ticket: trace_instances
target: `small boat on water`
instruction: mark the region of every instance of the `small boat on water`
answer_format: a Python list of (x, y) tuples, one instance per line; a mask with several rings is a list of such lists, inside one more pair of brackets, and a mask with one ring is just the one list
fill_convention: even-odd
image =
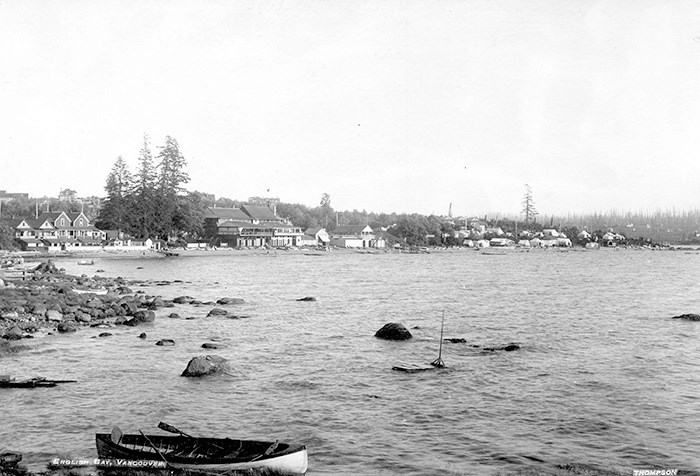
[(273, 470), (293, 474), (305, 474), (308, 466), (308, 457), (305, 445), (293, 445), (277, 441), (271, 442), (222, 438), (201, 438), (188, 435), (175, 428), (161, 422), (158, 427), (179, 435), (146, 435), (141, 431), (137, 434), (124, 434), (116, 426), (111, 433), (96, 433), (97, 454), (100, 458), (134, 460), (156, 460), (165, 462), (171, 468), (207, 471), (222, 471), (256, 469)]
[(18, 380), (12, 377), (3, 374), (0, 378), (0, 388), (30, 388), (53, 387), (60, 383), (75, 383), (75, 380), (51, 380), (44, 377), (37, 377)]
[(93, 265), (94, 263), (94, 261), (90, 259), (80, 259), (77, 264), (80, 265)]

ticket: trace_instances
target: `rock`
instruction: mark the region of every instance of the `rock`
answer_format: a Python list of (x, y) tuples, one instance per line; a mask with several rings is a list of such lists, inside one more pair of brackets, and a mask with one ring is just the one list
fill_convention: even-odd
[(453, 343), (466, 343), (466, 339), (462, 338), (445, 338), (444, 341), (447, 341)]
[(76, 332), (77, 330), (75, 326), (71, 323), (66, 322), (62, 322), (58, 324), (57, 330), (61, 333), (67, 333)]
[(0, 279), (0, 288), (5, 286), (5, 283), (3, 279)]
[(182, 372), (181, 376), (188, 377), (198, 377), (218, 373), (227, 372), (230, 368), (227, 360), (219, 356), (205, 355), (207, 356), (198, 356), (191, 359), (187, 365), (186, 369)]
[(387, 323), (379, 330), (375, 333), (375, 337), (382, 339), (389, 340), (407, 340), (413, 337), (406, 327), (399, 323)]
[(44, 304), (40, 303), (36, 303), (32, 308), (31, 313), (37, 316), (45, 317), (43, 316), (45, 316), (48, 309), (47, 308)]
[(245, 302), (244, 299), (240, 298), (230, 298), (226, 297), (220, 299), (215, 302), (220, 305), (237, 304), (242, 304)]
[(171, 339), (162, 339), (158, 341), (157, 341), (155, 345), (160, 346), (173, 346), (175, 345), (175, 341)]
[(84, 306), (90, 308), (104, 308), (104, 304), (101, 299), (100, 299), (96, 297), (87, 301)]
[(165, 303), (162, 298), (158, 297), (157, 297), (150, 301), (148, 305), (149, 310), (150, 309), (155, 309), (166, 306), (165, 305)]
[(694, 321), (700, 321), (700, 315), (696, 314), (688, 313), (690, 314), (684, 314), (672, 317), (672, 319), (678, 319)]
[(125, 325), (128, 320), (127, 318), (123, 316), (120, 316), (116, 318), (114, 322), (115, 325)]
[(173, 299), (174, 304), (175, 303), (180, 304), (187, 304), (193, 301), (195, 299), (189, 296), (180, 296)]
[(147, 338), (147, 334), (146, 333), (142, 333), (137, 337), (141, 339), (145, 339)]
[(180, 318), (181, 316), (179, 314), (175, 313), (171, 313), (169, 316), (169, 318)]
[(5, 339), (10, 340), (18, 340), (22, 338), (23, 334), (22, 329), (15, 325), (8, 330), (6, 332), (2, 337)]
[(207, 317), (214, 316), (224, 316), (228, 315), (228, 311), (218, 308), (213, 308), (207, 315)]
[(78, 322), (83, 322), (87, 323), (91, 322), (92, 318), (93, 317), (89, 314), (81, 312), (77, 312), (75, 316), (75, 320)]
[(56, 310), (51, 309), (53, 310), (47, 310), (45, 314), (46, 317), (48, 321), (52, 321), (59, 322), (63, 320), (63, 315), (59, 312)]
[(493, 352), (502, 350), (508, 352), (520, 349), (520, 346), (516, 344), (507, 344), (509, 345), (498, 347), (485, 347), (481, 350), (486, 351), (488, 351)]
[(127, 315), (131, 316), (138, 312), (138, 307), (132, 302), (123, 302), (119, 305), (123, 308)]
[(129, 287), (125, 286), (120, 286), (115, 289), (115, 292), (120, 295), (129, 294), (133, 294), (133, 292)]
[(35, 267), (33, 271), (40, 274), (59, 274), (60, 272), (56, 267), (53, 262), (50, 258), (47, 262), (44, 262)]
[(316, 299), (315, 297), (307, 296), (296, 300), (298, 301), (302, 301), (309, 302), (316, 301)]
[(107, 332), (103, 332), (99, 334), (98, 337), (107, 337), (112, 335), (111, 333)]
[(133, 314), (133, 319), (136, 319), (140, 323), (149, 323), (155, 321), (155, 313), (151, 310), (140, 310)]
[(207, 349), (218, 349), (222, 346), (220, 344), (212, 343), (205, 343), (200, 347)]
[(13, 320), (17, 319), (19, 316), (18, 312), (13, 310), (8, 310), (10, 311), (3, 311), (0, 315), (0, 319), (4, 319)]

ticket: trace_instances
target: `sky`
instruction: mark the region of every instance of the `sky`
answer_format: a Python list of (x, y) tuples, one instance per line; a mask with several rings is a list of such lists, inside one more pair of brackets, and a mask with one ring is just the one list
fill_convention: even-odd
[(177, 140), (188, 164), (189, 189), (243, 201), (252, 196), (279, 197), (283, 202), (317, 206), (326, 192), (334, 209), (429, 214), (479, 215), (486, 213), (519, 214), (527, 183), (539, 215), (619, 211), (690, 210), (700, 207), (700, 1), (380, 0), (216, 1), (0, 0), (0, 190), (55, 197), (64, 187), (76, 190), (79, 196), (104, 196), (105, 181), (118, 155), (135, 171), (144, 134), (148, 134), (156, 154), (168, 134)]

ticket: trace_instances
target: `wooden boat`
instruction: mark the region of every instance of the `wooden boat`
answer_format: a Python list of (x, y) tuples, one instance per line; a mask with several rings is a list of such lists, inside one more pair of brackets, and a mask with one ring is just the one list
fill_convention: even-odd
[(77, 264), (80, 265), (93, 265), (94, 263), (94, 261), (90, 259), (80, 259)]
[(96, 434), (97, 453), (100, 458), (135, 460), (153, 460), (164, 461), (170, 468), (208, 471), (222, 471), (257, 469), (273, 470), (293, 474), (305, 474), (308, 466), (308, 457), (305, 445), (292, 445), (276, 441), (272, 442), (223, 438), (205, 438), (193, 437), (162, 423), (158, 427), (170, 431), (179, 432), (178, 436), (167, 435), (123, 434), (116, 426), (110, 434), (104, 433)]
[(37, 377), (26, 379), (17, 380), (13, 377), (7, 376), (0, 376), (0, 388), (27, 388), (50, 387), (54, 387), (60, 383), (72, 383), (77, 382), (74, 380), (51, 380), (44, 377)]

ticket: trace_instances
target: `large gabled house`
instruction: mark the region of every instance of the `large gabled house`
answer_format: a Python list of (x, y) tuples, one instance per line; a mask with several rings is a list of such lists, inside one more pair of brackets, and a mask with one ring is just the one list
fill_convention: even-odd
[(275, 210), (265, 206), (255, 206), (247, 205), (240, 208), (221, 208), (209, 207), (205, 213), (205, 236), (211, 239), (216, 239), (232, 247), (257, 247), (268, 246), (275, 247), (298, 246), (303, 233), (300, 227), (296, 227), (287, 220), (277, 216)]
[(9, 225), (14, 231), (15, 240), (23, 250), (33, 250), (54, 251), (70, 249), (75, 247), (92, 246), (100, 246), (106, 237), (104, 232), (96, 228), (82, 212), (75, 213), (57, 212), (45, 212), (34, 218), (29, 218), (11, 221)]

